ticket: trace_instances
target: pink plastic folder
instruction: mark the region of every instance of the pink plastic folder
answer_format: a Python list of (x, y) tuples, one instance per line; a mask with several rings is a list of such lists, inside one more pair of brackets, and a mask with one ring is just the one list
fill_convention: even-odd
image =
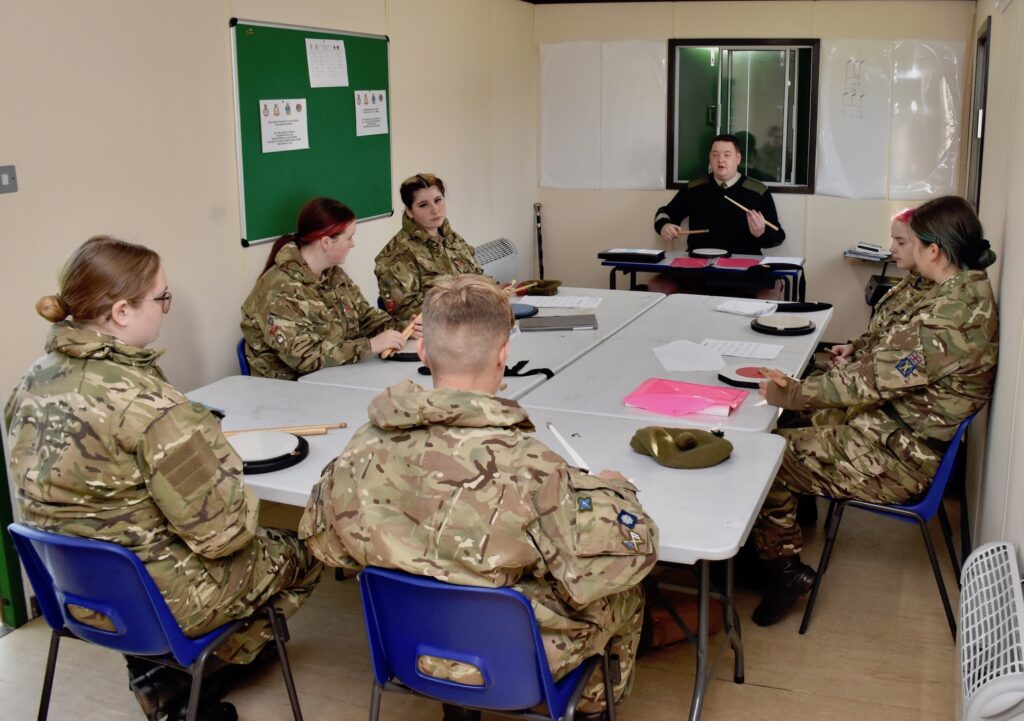
[(744, 269), (749, 268), (760, 263), (760, 258), (719, 258), (716, 262), (716, 266), (720, 268), (731, 269)]
[(704, 258), (679, 257), (672, 260), (671, 265), (672, 267), (685, 268), (705, 268), (708, 264), (708, 260)]
[(679, 416), (696, 413), (726, 416), (740, 405), (749, 393), (747, 390), (704, 385), (664, 379), (649, 378), (623, 400), (625, 405), (655, 412), (664, 415)]

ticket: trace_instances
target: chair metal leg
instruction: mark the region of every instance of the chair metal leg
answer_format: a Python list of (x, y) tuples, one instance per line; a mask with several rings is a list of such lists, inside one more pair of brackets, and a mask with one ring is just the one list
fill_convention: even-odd
[(614, 685), (612, 681), (610, 648), (606, 648), (602, 656), (602, 661), (604, 680), (606, 703), (606, 715), (607, 721), (615, 721), (615, 706)]
[(926, 522), (922, 518), (917, 517), (918, 524), (921, 531), (932, 568), (946, 615), (948, 624), (952, 635), (955, 641), (956, 635), (956, 623), (946, 589), (935, 551), (928, 530)]
[(281, 667), (293, 715), (294, 721), (303, 721), (302, 715), (286, 648), (285, 642), (289, 637), (285, 618), (272, 606), (268, 605), (266, 610), (273, 634), (278, 654), (278, 660)]
[(818, 592), (829, 563), (846, 503), (831, 501), (828, 516), (826, 541), (819, 561), (818, 568), (805, 609), (799, 630), (801, 636), (806, 633)]
[(945, 543), (958, 587), (959, 589), (961, 585), (960, 579), (961, 575), (960, 561), (957, 557), (955, 547), (953, 542), (952, 529), (947, 515), (941, 500), (938, 507), (938, 515)]
[(206, 647), (196, 659), (188, 670), (192, 677), (192, 681), (187, 709), (186, 721), (197, 721), (202, 685), (205, 677), (207, 662), (213, 657), (213, 653), (215, 646), (211, 645)]
[(964, 560), (969, 556), (972, 549), (970, 529), (966, 479), (964, 479), (959, 488), (960, 514), (960, 539), (961, 543), (960, 558)]
[(47, 660), (39, 708), (37, 717), (38, 721), (46, 721), (48, 715), (48, 711), (55, 672), (55, 668), (59, 645), (61, 635), (59, 631), (54, 630), (51, 634), (50, 646)]
[(382, 691), (382, 686), (374, 679), (371, 698), (371, 702), (369, 712), (369, 721), (378, 721), (380, 704)]

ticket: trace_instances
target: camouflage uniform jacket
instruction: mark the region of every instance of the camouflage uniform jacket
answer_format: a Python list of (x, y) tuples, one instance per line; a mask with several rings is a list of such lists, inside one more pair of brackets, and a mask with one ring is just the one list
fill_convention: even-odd
[(380, 296), (388, 313), (406, 323), (420, 311), (427, 291), (440, 278), (467, 274), (483, 275), (483, 271), (476, 261), (474, 250), (464, 239), (452, 230), (447, 218), (439, 230), (440, 238), (433, 238), (403, 212), (402, 230), (392, 238), (376, 257), (375, 272), (378, 282)]
[(352, 363), (373, 356), (368, 338), (397, 325), (386, 313), (370, 306), (357, 287), (341, 267), (333, 266), (319, 276), (315, 276), (294, 244), (287, 244), (278, 253), (274, 265), (261, 276), (243, 305), (241, 326), (245, 341), (245, 351), (253, 375), (291, 380), (322, 368)]
[[(54, 532), (112, 542), (128, 548), (141, 557), (163, 594), (180, 593), (198, 576), (212, 573), (219, 578), (223, 560), (252, 543), (257, 527), (258, 500), (244, 484), (240, 460), (221, 433), (219, 423), (206, 408), (193, 403), (167, 383), (155, 362), (161, 352), (133, 347), (70, 322), (54, 324), (46, 344), (47, 355), (38, 360), (18, 384), (4, 411), (9, 434), (10, 470), (22, 519), (28, 524)], [(173, 597), (167, 599), (178, 618)], [(189, 619), (178, 617), (187, 628)]]
[(960, 422), (983, 407), (991, 399), (998, 354), (998, 315), (991, 288), (984, 271), (962, 271), (924, 293), (902, 319), (897, 319), (881, 331), (875, 344), (861, 352), (854, 361), (788, 386), (787, 391), (796, 401), (783, 407), (847, 408), (845, 423), (859, 429), (924, 475), (933, 476), (946, 443), (950, 440)]
[(388, 567), (464, 585), (516, 588), (530, 598), (542, 629), (566, 630), (574, 625), (606, 622), (595, 609), (609, 607), (597, 601), (635, 586), (655, 565), (658, 530), (640, 507), (634, 486), (626, 480), (607, 480), (570, 469), (560, 457), (530, 435), (535, 430), (525, 411), (516, 402), (480, 393), (442, 389), (427, 391), (407, 380), (382, 392), (369, 406), (370, 421), (357, 432), (343, 453), (326, 467), (309, 500), (298, 531), (315, 555), (329, 565), (355, 569), (365, 565)]
[(913, 271), (906, 276), (877, 302), (866, 332), (852, 343), (855, 355), (874, 344), (883, 332), (890, 324), (904, 321), (908, 313), (934, 285), (934, 282)]

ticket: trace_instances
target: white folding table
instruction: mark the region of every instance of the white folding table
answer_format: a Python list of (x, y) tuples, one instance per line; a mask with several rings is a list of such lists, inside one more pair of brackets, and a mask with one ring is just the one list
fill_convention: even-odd
[[(653, 352), (652, 348), (682, 339), (698, 343), (705, 339), (735, 340), (783, 345), (783, 350), (775, 360), (759, 360), (725, 357), (727, 363), (777, 368), (797, 377), (810, 359), (832, 315), (831, 310), (802, 314), (816, 325), (813, 333), (796, 336), (767, 335), (750, 329), (751, 318), (713, 310), (725, 297), (676, 294), (667, 297), (612, 337), (575, 361), (557, 375), (520, 398), (521, 403), (531, 409), (546, 408), (637, 419), (657, 424), (668, 421), (673, 417), (623, 405), (623, 399), (648, 378), (662, 378), (711, 385), (726, 385), (717, 379), (717, 371), (667, 372)], [(675, 419), (678, 423), (695, 427), (768, 432), (774, 427), (779, 410), (767, 404), (752, 388), (741, 406), (727, 417), (692, 413)], [(783, 303), (778, 312), (785, 312)]]
[[(663, 294), (600, 289), (560, 288), (558, 296), (585, 296), (602, 298), (598, 308), (584, 310), (545, 308), (539, 309), (538, 316), (594, 314), (598, 322), (597, 330), (549, 331), (522, 332), (512, 338), (508, 363), (511, 367), (522, 361), (527, 361), (522, 372), (545, 368), (557, 374), (572, 362), (617, 333), (622, 328), (666, 298)], [(420, 362), (385, 361), (375, 356), (355, 364), (325, 368), (301, 377), (300, 382), (380, 390), (406, 379), (429, 386), (430, 378), (419, 374)], [(506, 397), (516, 399), (545, 382), (545, 374), (506, 377), (507, 388), (501, 393)], [(414, 350), (415, 344), (410, 342), (405, 350)]]

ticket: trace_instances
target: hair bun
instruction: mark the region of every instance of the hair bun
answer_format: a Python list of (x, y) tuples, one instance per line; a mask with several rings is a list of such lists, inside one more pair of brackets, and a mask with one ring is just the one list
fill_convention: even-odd
[(60, 295), (48, 295), (40, 298), (36, 303), (35, 307), (38, 314), (45, 319), (53, 323), (59, 322), (70, 316), (70, 310), (66, 305)]

